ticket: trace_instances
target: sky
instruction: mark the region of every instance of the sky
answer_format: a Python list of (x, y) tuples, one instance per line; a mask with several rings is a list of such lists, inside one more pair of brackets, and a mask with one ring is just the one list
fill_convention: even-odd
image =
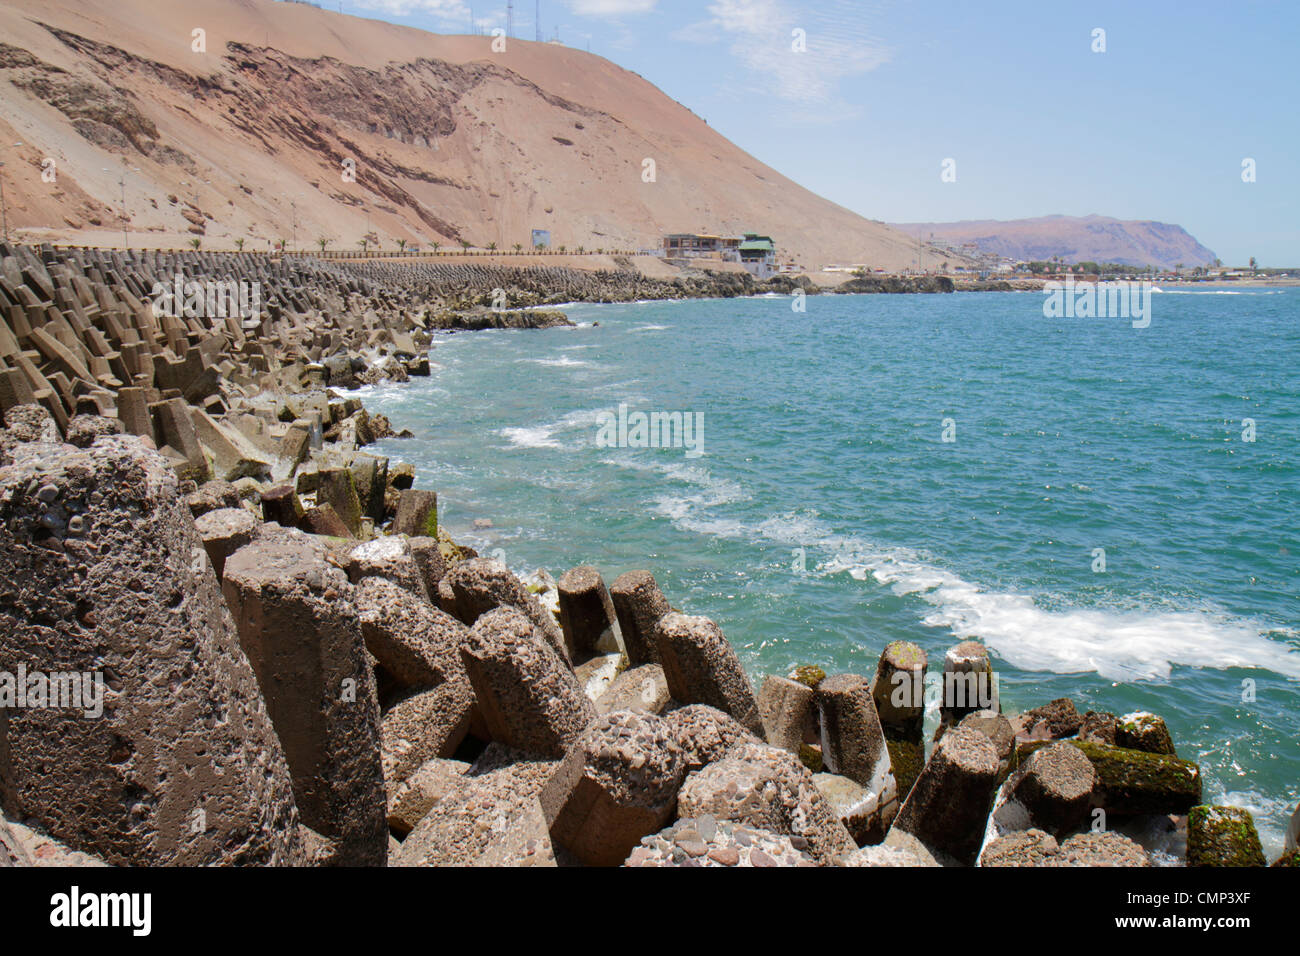
[[(1068, 2), (936, 0), (540, 0), (542, 35), (602, 56), (645, 77), (761, 161), (808, 188), (869, 218), (892, 223), (1096, 214), (1180, 224), (1228, 264), (1300, 266), (1300, 3), (1295, 0)], [(489, 32), (506, 24), (506, 0), (320, 0), (318, 5), (443, 33)], [(514, 36), (536, 37), (535, 0), (515, 0)]]

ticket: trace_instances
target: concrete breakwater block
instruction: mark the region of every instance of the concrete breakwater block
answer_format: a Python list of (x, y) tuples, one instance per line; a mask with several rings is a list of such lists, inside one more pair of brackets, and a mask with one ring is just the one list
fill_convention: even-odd
[(813, 714), (814, 691), (806, 685), (791, 679), (770, 674), (764, 680), (758, 696), (758, 705), (766, 741), (773, 746), (797, 754), (802, 746), (814, 739), (815, 728)]
[[(1197, 764), (1167, 755), (1149, 753), (1080, 740), (1068, 740), (1068, 745), (1078, 748), (1091, 762), (1097, 775), (1095, 802), (1109, 813), (1127, 815), (1185, 813), (1201, 802), (1202, 776)], [(1027, 745), (1030, 752), (1048, 744), (1040, 742)]]
[(708, 619), (671, 612), (659, 619), (654, 632), (654, 640), (671, 696), (679, 702), (708, 704), (728, 714), (754, 734), (762, 734), (762, 724), (752, 687), (734, 651), (718, 626)]
[(461, 652), (490, 739), (532, 753), (560, 758), (596, 716), (595, 707), (586, 696), (572, 671), (526, 615), (514, 607), (502, 607), (482, 615), (475, 623)]
[(968, 727), (956, 727), (942, 737), (894, 822), (893, 829), (910, 835), (922, 844), (936, 860), (946, 865), (972, 866), (979, 853), (997, 779), (998, 755), (993, 743), (982, 733)]
[(693, 772), (724, 758), (744, 745), (761, 743), (760, 739), (728, 715), (708, 705), (695, 704), (679, 707), (667, 713), (666, 717), (672, 727), (673, 738), (683, 750), (688, 772)]
[(539, 797), (553, 843), (564, 846), (586, 865), (615, 866), (622, 864), (641, 838), (662, 828), (671, 818), (686, 770), (681, 748), (674, 742), (671, 723), (655, 715), (622, 711), (610, 713), (595, 720), (571, 746)]
[(594, 567), (580, 566), (567, 571), (558, 581), (558, 594), (560, 625), (571, 655), (575, 660), (596, 654), (602, 646), (617, 646), (614, 637), (617, 630), (617, 617), (611, 596), (599, 572)]
[(441, 601), (443, 608), (467, 625), (473, 625), (483, 615), (499, 607), (509, 607), (519, 610), (540, 633), (545, 641), (567, 665), (569, 658), (562, 633), (554, 618), (516, 576), (512, 574), (503, 562), (488, 558), (472, 558), (458, 564), (447, 573), (439, 583), (440, 595), (446, 594), (451, 606)]
[(1187, 865), (1193, 867), (1263, 867), (1267, 865), (1260, 839), (1250, 812), (1241, 808), (1222, 806), (1199, 805), (1189, 810), (1188, 818)]
[(1007, 780), (1001, 792), (1003, 802), (994, 813), (995, 822), (1003, 829), (1038, 829), (1059, 837), (1076, 829), (1085, 822), (1097, 783), (1097, 776), (1090, 761), (1075, 747), (1062, 741), (1037, 750)]
[(879, 794), (894, 784), (889, 755), (874, 703), (869, 680), (862, 675), (840, 674), (827, 677), (819, 683), (815, 695), (819, 719), (823, 759), (829, 772), (852, 779), (873, 793)]
[(618, 577), (610, 587), (610, 591), (626, 653), (632, 666), (659, 662), (654, 633), (658, 620), (671, 611), (669, 603), (658, 587), (650, 571), (639, 570), (626, 572)]
[(226, 563), (222, 587), (239, 629), (240, 641), (258, 677), (268, 710), (287, 757), (298, 805), (306, 825), (336, 844), (340, 865), (383, 865), (387, 852), (386, 803), (380, 752), (380, 723), (374, 676), (364, 642), (353, 589), (344, 572), (327, 561), (324, 546), (300, 532), (285, 529), (256, 541), (232, 555)]
[(764, 744), (740, 745), (723, 759), (715, 761), (689, 776), (678, 795), (679, 817), (698, 817), (706, 814), (720, 820), (730, 820), (790, 837), (793, 845), (824, 865), (857, 848), (852, 836), (817, 787), (810, 772), (791, 754)]
[(107, 436), (85, 450), (57, 444), (19, 444), (10, 465), (0, 468), (0, 671), (63, 672), (83, 675), (79, 706), (7, 709), (0, 728), (4, 768), (4, 811), (35, 822), (54, 838), (114, 865), (296, 864), (304, 862), (289, 768), (236, 630), (174, 476), (162, 458), (134, 436)]

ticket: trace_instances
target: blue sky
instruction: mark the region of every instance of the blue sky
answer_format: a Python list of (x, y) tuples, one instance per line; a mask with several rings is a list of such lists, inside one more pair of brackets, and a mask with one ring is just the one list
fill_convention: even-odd
[[(541, 0), (543, 35), (598, 54), (646, 77), (750, 153), (809, 188), (867, 217), (888, 221), (942, 221), (1090, 213), (1177, 223), (1232, 264), (1300, 265), (1300, 3), (1293, 2), (945, 2), (873, 0)], [(451, 34), (505, 25), (506, 0), (342, 0), (342, 10)], [(515, 0), (515, 36), (535, 37), (535, 0)], [(1256, 182), (1242, 182), (1244, 159), (1254, 159)], [(955, 160), (956, 181), (943, 182), (945, 159)], [(1094, 52), (1094, 29), (1105, 30), (1105, 52)], [(795, 29), (806, 34), (806, 52), (794, 52)]]

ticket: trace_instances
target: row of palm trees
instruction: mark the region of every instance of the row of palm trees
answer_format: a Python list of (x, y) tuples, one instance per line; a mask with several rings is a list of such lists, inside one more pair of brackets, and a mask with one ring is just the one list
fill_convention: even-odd
[[(572, 252), (578, 255), (592, 254), (601, 255), (606, 253), (632, 255), (631, 251), (607, 250), (602, 247), (587, 251), (585, 246), (579, 245)], [(567, 245), (561, 245), (555, 248), (538, 246), (530, 250), (530, 254), (542, 255), (549, 254), (569, 254)], [(382, 246), (378, 239), (367, 236), (356, 241), (363, 254), (368, 253), (372, 244), (377, 251)], [(330, 238), (321, 236), (316, 241), (321, 253), (325, 253), (334, 240)], [(392, 241), (400, 254), (404, 253), (409, 243), (407, 239), (397, 238)], [(273, 246), (274, 250), (280, 253), (284, 253), (288, 244), (287, 239), (278, 239)], [(243, 252), (247, 241), (244, 237), (233, 240), (238, 252)], [(462, 239), (459, 244), (463, 253), (469, 253), (474, 244)], [(196, 237), (188, 242), (193, 249), (198, 250), (202, 247), (202, 238)], [(443, 248), (440, 242), (430, 242), (430, 249), (435, 255)], [(498, 245), (495, 241), (489, 243), (485, 248), (488, 253), (498, 252)], [(515, 243), (512, 247), (514, 254), (522, 254), (524, 247), (522, 243)]]

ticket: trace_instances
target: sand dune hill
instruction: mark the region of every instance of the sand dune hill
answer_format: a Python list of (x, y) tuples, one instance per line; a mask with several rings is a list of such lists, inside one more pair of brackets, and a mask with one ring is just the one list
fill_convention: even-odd
[[(805, 269), (841, 262), (903, 269), (915, 260), (915, 240), (814, 195), (745, 153), (650, 83), (598, 56), (555, 45), (511, 40), (505, 53), (493, 53), (489, 37), (445, 36), (272, 0), (187, 0), (183, 5), (145, 0), (8, 0), (0, 14), (0, 120), (10, 221), (25, 238), (120, 243), (124, 207), (133, 245), (172, 246), (201, 235), (205, 248), (231, 248), (240, 237), (257, 249), (284, 237), (310, 248), (319, 236), (349, 250), (369, 231), (389, 249), (398, 237), (418, 244), (528, 246), (531, 228), (551, 229), (556, 246), (629, 249), (656, 247), (665, 231), (767, 232)], [(57, 163), (57, 183), (42, 181), (41, 164), (48, 157)], [(206, 54), (191, 51), (193, 30), (206, 30)], [(356, 160), (356, 183), (343, 180), (342, 163)], [(655, 160), (657, 181), (643, 182), (644, 160)]]

